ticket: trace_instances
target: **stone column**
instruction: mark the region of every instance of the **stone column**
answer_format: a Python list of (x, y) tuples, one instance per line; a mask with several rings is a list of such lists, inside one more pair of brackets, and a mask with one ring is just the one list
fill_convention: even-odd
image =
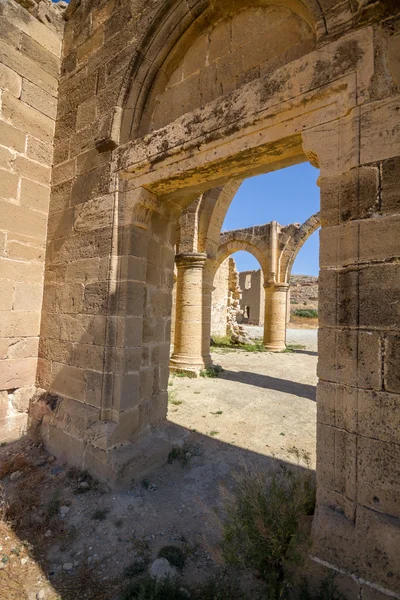
[(207, 259), (207, 255), (203, 253), (185, 253), (176, 256), (176, 263), (178, 271), (177, 280), (176, 313), (174, 343), (174, 350), (170, 364), (172, 369), (188, 371), (196, 373), (212, 364), (209, 352), (210, 320), (210, 302), (206, 302), (208, 295), (211, 296), (211, 289), (204, 280), (205, 273), (204, 268)]
[(280, 351), (284, 349), (286, 344), (286, 325), (288, 284), (284, 283), (269, 283), (265, 285), (265, 307), (264, 330), (264, 345), (267, 350), (274, 351)]

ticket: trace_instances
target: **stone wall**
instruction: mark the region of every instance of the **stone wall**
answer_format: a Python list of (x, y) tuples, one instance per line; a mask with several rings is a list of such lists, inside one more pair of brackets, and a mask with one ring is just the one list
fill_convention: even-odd
[(242, 313), (243, 324), (244, 323), (260, 326), (264, 325), (264, 313), (265, 295), (263, 283), (263, 276), (261, 270), (246, 271), (240, 272), (239, 277), (240, 287), (242, 291), (242, 296), (240, 302), (240, 306)]
[(222, 262), (215, 276), (212, 297), (211, 331), (211, 335), (225, 336), (227, 333), (227, 315), (229, 286), (229, 263), (230, 259), (228, 258)]
[[(60, 63), (62, 22), (61, 11), (49, 2), (16, 2), (9, 0), (0, 4), (0, 81), (1, 101), (0, 124), (0, 333), (0, 440), (9, 441), (20, 436), (26, 429), (28, 403), (34, 391), (38, 355), (39, 333), (43, 291), (43, 279), (53, 146), (53, 142)], [(30, 6), (30, 12), (23, 7)]]
[(214, 278), (212, 298), (211, 329), (211, 335), (225, 336), (233, 333), (236, 329), (238, 316), (240, 313), (240, 304), (241, 290), (239, 284), (239, 276), (234, 259), (229, 257), (222, 262)]
[[(168, 64), (162, 67), (171, 74), (166, 85), (163, 77), (154, 86), (152, 102), (148, 108), (149, 114), (143, 125), (150, 121), (150, 129), (157, 129), (188, 111), (196, 108), (250, 81), (311, 50), (315, 44), (312, 29), (291, 11), (280, 5), (249, 8), (232, 16), (226, 16), (209, 32), (204, 33), (191, 46), (179, 62), (172, 56)], [(170, 110), (165, 111), (166, 104)], [(257, 39), (256, 45), (253, 38)]]

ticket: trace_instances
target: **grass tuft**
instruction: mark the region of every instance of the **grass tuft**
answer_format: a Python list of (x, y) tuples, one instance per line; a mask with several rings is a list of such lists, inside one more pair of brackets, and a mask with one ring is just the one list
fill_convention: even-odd
[(214, 365), (209, 367), (208, 367), (200, 372), (200, 376), (204, 378), (214, 378), (218, 377), (221, 372), (223, 372), (223, 368), (219, 365)]
[(213, 336), (211, 340), (211, 346), (224, 349), (227, 351), (242, 350), (248, 352), (264, 352), (265, 350), (262, 339), (255, 339), (251, 342), (244, 344), (240, 344), (235, 342), (228, 336)]
[(318, 311), (315, 309), (297, 309), (293, 311), (294, 316), (298, 317), (307, 318), (318, 318)]

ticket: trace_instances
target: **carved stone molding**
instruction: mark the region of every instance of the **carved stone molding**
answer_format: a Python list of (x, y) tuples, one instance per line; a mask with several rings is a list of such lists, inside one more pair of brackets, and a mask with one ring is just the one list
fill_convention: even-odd
[(175, 261), (178, 269), (203, 269), (205, 265), (207, 258), (207, 254), (203, 253), (183, 253), (175, 256)]
[(130, 215), (131, 223), (136, 226), (146, 230), (149, 229), (151, 218), (153, 213), (160, 209), (161, 202), (157, 196), (144, 188), (139, 188), (132, 191), (127, 192), (128, 208)]

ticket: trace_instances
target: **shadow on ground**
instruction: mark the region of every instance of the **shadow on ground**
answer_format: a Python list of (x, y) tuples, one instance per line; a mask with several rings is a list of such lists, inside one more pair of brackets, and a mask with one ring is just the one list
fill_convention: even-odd
[(244, 371), (232, 371), (224, 369), (218, 376), (222, 379), (239, 382), (244, 384), (277, 391), (316, 401), (316, 386), (288, 380), (285, 380), (257, 373)]
[[(287, 466), (293, 457), (285, 461), (251, 451), (190, 430), (188, 440), (189, 463), (183, 467), (178, 461), (169, 465), (167, 461), (144, 480), (135, 482), (125, 490), (113, 492), (104, 484), (94, 482), (88, 477), (49, 457), (42, 447), (26, 438), (0, 449), (1, 483), (8, 522), (0, 522), (3, 543), (0, 558), (4, 567), (0, 571), (0, 599), (30, 600), (39, 597), (48, 600), (78, 600), (116, 600), (128, 581), (124, 571), (138, 555), (138, 548), (145, 548), (151, 562), (155, 559), (160, 548), (167, 544), (175, 544), (187, 550), (188, 560), (182, 575), (184, 584), (188, 586), (217, 576), (221, 569), (199, 541), (205, 535), (212, 545), (218, 540), (206, 513), (219, 503), (221, 484), (230, 489), (234, 486), (233, 473), (242, 463), (262, 469)], [(263, 377), (259, 383), (266, 386), (267, 382)], [(246, 378), (246, 373), (232, 375)], [(281, 389), (282, 383), (274, 382)], [(11, 474), (20, 472), (17, 478)]]

